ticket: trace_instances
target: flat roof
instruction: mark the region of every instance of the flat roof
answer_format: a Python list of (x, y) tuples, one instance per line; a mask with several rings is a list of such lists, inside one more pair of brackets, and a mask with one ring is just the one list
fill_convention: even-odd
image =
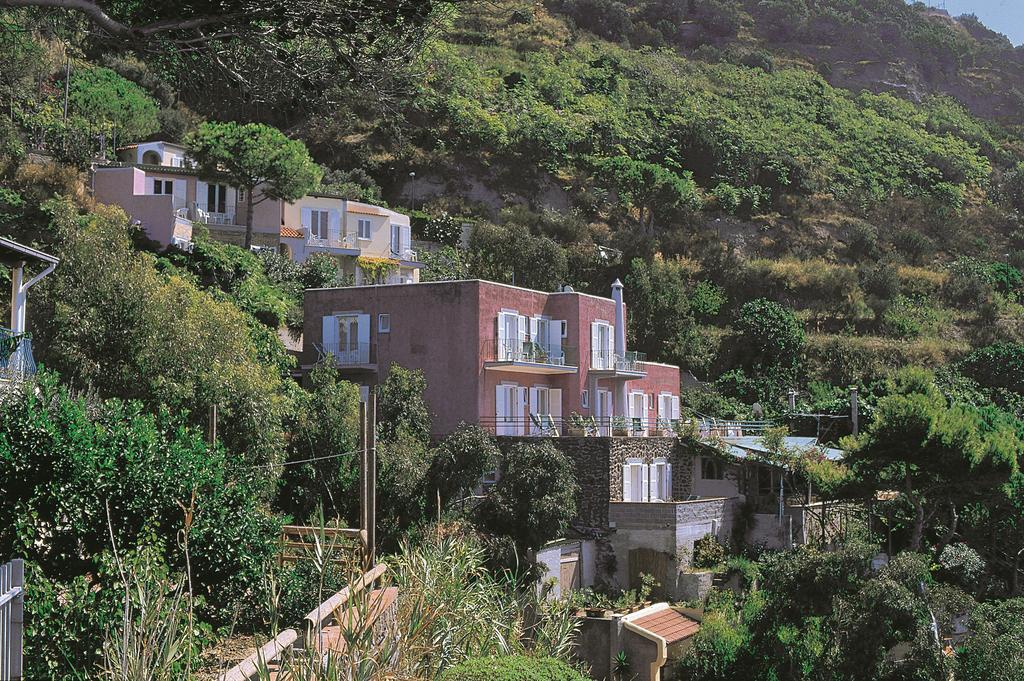
[[(762, 436), (744, 436), (742, 437), (727, 437), (722, 439), (729, 449), (729, 453), (740, 458), (749, 458), (751, 454), (756, 455), (769, 453)], [(827, 459), (837, 461), (843, 459), (843, 451), (838, 449), (826, 447), (820, 444), (816, 437), (788, 436), (783, 439), (783, 446), (790, 448), (803, 451), (815, 449), (821, 451)]]
[(0, 237), (0, 262), (8, 266), (14, 265), (18, 262), (26, 260), (34, 260), (55, 265), (59, 263), (59, 259), (56, 257), (33, 248), (6, 238)]
[(419, 287), (432, 286), (447, 286), (479, 283), (484, 285), (508, 288), (525, 292), (549, 296), (562, 295), (575, 295), (613, 303), (613, 299), (575, 291), (566, 291), (546, 292), (493, 281), (478, 279), (464, 279), (462, 280), (454, 280), (434, 282), (420, 282), (413, 284), (379, 284), (343, 287), (328, 287), (305, 289), (309, 291), (354, 290), (372, 288), (403, 287), (415, 286)]

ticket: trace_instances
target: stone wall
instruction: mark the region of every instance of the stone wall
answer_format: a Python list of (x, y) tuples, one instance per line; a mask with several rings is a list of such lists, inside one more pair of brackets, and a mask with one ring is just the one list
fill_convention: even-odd
[[(211, 238), (222, 242), (239, 246), (244, 246), (245, 236), (245, 227), (208, 225), (207, 226)], [(277, 249), (280, 242), (280, 234), (254, 230), (253, 237), (253, 245), (261, 247), (272, 247)]]
[[(543, 439), (563, 452), (574, 465), (579, 491), (577, 498), (578, 523), (584, 526), (601, 529), (608, 529), (608, 503), (622, 500), (622, 467), (627, 458), (638, 458), (648, 463), (663, 456), (672, 464), (673, 499), (684, 500), (693, 493), (694, 455), (674, 437), (559, 437)], [(537, 443), (540, 439), (532, 437), (502, 437), (496, 438), (499, 448), (505, 449), (517, 442)]]

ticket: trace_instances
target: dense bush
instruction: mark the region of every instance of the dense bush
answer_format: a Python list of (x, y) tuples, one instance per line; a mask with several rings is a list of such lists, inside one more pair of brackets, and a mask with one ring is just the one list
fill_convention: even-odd
[(201, 614), (219, 622), (228, 621), (236, 604), (260, 595), (264, 571), (276, 550), (278, 525), (261, 504), (262, 476), (255, 471), (231, 470), (223, 447), (206, 445), (201, 435), (165, 411), (156, 416), (144, 414), (140, 404), (75, 398), (49, 374), (43, 374), (36, 389), (8, 400), (0, 413), (0, 517), (13, 519), (0, 528), (0, 554), (24, 556), (32, 565), (32, 588), (27, 625), (31, 633), (26, 658), (30, 665), (29, 678), (53, 678), (73, 658), (87, 670), (95, 660), (104, 634), (115, 621), (120, 594), (113, 550), (125, 555), (142, 546), (155, 551), (175, 570), (185, 570), (185, 537), (194, 594), (206, 602)]
[(709, 534), (700, 538), (694, 543), (693, 556), (693, 565), (698, 568), (714, 568), (721, 565), (725, 562), (726, 554), (725, 547), (718, 541), (714, 535)]
[(753, 367), (775, 367), (792, 368), (799, 362), (805, 343), (805, 334), (799, 322), (790, 310), (779, 304), (765, 299), (759, 299), (747, 303), (741, 308), (736, 324), (742, 346), (742, 355), (745, 365)]
[(476, 658), (468, 659), (446, 670), (441, 677), (442, 681), (584, 681), (586, 677), (562, 661), (552, 658), (519, 656)]
[(546, 542), (557, 537), (575, 516), (578, 485), (572, 464), (563, 453), (548, 442), (518, 443), (505, 450), (498, 481), (478, 507), (478, 517), (482, 527), (493, 534), (512, 538), (522, 555), (527, 549), (539, 549)]

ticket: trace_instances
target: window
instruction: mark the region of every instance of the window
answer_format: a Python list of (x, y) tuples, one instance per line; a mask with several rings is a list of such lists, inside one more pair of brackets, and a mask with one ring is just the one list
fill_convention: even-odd
[(378, 333), (390, 333), (390, 315), (385, 313), (381, 313), (378, 317)]
[(401, 226), (393, 223), (391, 226), (391, 252), (395, 255), (401, 255)]
[(310, 235), (315, 238), (320, 239), (328, 239), (329, 212), (326, 210), (317, 210), (315, 209), (310, 211)]
[(162, 180), (156, 179), (154, 182), (154, 189), (153, 193), (159, 195), (169, 195), (173, 194), (173, 180)]
[(649, 466), (645, 464), (639, 459), (627, 459), (623, 467), (623, 477), (622, 502), (644, 502), (649, 501)]
[(672, 497), (672, 482), (671, 465), (666, 458), (656, 458), (651, 466), (650, 478), (651, 480), (651, 501), (670, 501)]
[(358, 238), (363, 239), (371, 239), (371, 220), (363, 218), (359, 218), (357, 223), (358, 225)]
[(219, 184), (209, 184), (207, 187), (207, 212), (216, 213), (226, 213), (227, 197), (227, 186)]
[(702, 457), (701, 462), (701, 477), (705, 480), (720, 480), (724, 479), (724, 475), (722, 463), (714, 458), (706, 457)]
[(581, 408), (589, 408), (589, 390), (584, 389), (581, 394)]
[(612, 326), (606, 322), (600, 321), (596, 321), (591, 324), (591, 339), (592, 367), (596, 369), (609, 369), (614, 368), (614, 363), (612, 355)]

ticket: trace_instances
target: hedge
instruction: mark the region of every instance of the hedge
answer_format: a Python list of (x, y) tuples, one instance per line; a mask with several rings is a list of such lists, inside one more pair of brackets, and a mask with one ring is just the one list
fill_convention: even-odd
[(441, 681), (586, 681), (586, 677), (565, 663), (557, 659), (548, 657), (533, 657), (517, 655), (505, 657), (470, 658), (450, 668), (442, 674)]

